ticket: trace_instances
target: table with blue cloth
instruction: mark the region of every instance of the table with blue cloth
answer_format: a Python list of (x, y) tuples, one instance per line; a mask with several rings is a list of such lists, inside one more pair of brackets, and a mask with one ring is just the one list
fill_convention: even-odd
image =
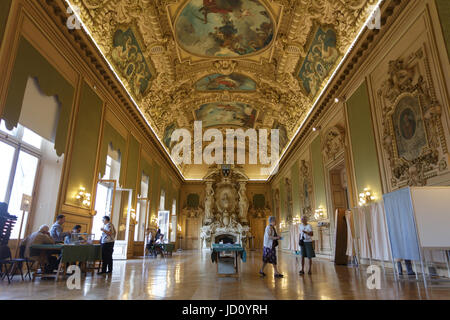
[(239, 258), (244, 262), (246, 262), (246, 251), (241, 245), (237, 244), (212, 244), (212, 249), (211, 258), (212, 262), (217, 264), (217, 274), (220, 276), (233, 276), (237, 277), (239, 274)]
[[(54, 244), (42, 244), (40, 245), (34, 245), (30, 246), (30, 255), (33, 256), (53, 254), (56, 254), (60, 256), (60, 262), (58, 267), (58, 271), (56, 275), (56, 279), (58, 279), (61, 268), (64, 264), (68, 264), (83, 263), (86, 268), (88, 263), (94, 264), (96, 262), (102, 260), (102, 256), (101, 245), (97, 244), (97, 245), (88, 244), (76, 245)], [(64, 274), (66, 271), (64, 267)], [(36, 273), (32, 276), (35, 277)], [(40, 276), (46, 276), (45, 274)]]

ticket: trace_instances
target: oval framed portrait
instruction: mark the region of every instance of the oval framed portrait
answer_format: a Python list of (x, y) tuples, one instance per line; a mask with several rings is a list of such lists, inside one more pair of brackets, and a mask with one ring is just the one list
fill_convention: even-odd
[(417, 124), (415, 115), (412, 109), (410, 108), (405, 108), (401, 113), (399, 119), (399, 127), (403, 138), (407, 140), (411, 140), (414, 136), (416, 132), (416, 130)]

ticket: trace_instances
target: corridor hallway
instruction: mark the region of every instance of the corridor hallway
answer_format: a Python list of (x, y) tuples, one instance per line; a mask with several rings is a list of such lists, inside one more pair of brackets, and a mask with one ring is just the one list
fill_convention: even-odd
[(261, 278), (258, 273), (261, 263), (261, 254), (256, 251), (248, 252), (246, 263), (241, 263), (240, 278), (219, 278), (216, 274), (216, 265), (212, 264), (209, 252), (193, 251), (184, 251), (164, 259), (160, 257), (122, 261), (115, 260), (112, 276), (89, 275), (83, 278), (80, 290), (69, 290), (66, 285), (66, 281), (40, 280), (22, 282), (17, 275), (9, 286), (6, 281), (0, 282), (0, 300), (25, 299), (51, 300), (56, 299), (106, 300), (110, 299), (133, 300), (177, 299), (210, 300), (252, 300), (256, 299), (267, 300), (327, 300), (331, 299), (342, 300), (361, 300), (450, 299), (450, 291), (446, 288), (432, 288), (424, 289), (422, 282), (400, 282), (397, 286), (393, 280), (392, 269), (386, 269), (386, 276), (382, 272), (381, 290), (369, 290), (366, 285), (366, 267), (356, 268), (335, 265), (330, 261), (315, 259), (312, 275), (298, 276), (299, 262), (293, 254), (279, 253), (280, 270), (286, 276), (282, 279), (274, 279), (270, 265), (266, 268), (267, 278)]

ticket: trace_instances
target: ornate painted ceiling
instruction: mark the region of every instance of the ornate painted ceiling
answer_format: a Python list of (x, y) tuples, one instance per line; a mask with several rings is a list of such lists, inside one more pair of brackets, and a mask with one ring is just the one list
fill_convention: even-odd
[[(175, 128), (193, 129), (193, 120), (203, 120), (203, 127), (232, 128), (280, 128), (284, 136), (281, 146), (286, 146), (299, 127), (372, 11), (377, 0), (67, 0), (71, 5), (79, 7), (81, 19), (97, 44), (114, 69), (160, 139), (168, 149), (171, 145), (170, 136)], [(187, 179), (198, 178), (189, 166), (182, 166), (181, 170)], [(252, 178), (263, 178), (252, 173), (251, 169), (246, 173)]]

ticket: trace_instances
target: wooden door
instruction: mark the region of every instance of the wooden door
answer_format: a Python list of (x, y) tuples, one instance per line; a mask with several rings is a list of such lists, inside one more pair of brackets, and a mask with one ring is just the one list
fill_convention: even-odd
[(347, 248), (347, 225), (345, 215), (345, 209), (337, 209), (335, 215), (336, 236), (335, 243), (335, 264), (340, 265), (346, 265), (348, 262), (348, 258), (346, 254)]
[(254, 218), (252, 219), (251, 220), (251, 232), (254, 237), (253, 242), (253, 248), (256, 249), (263, 249), (264, 235), (266, 218)]
[(342, 170), (330, 170), (330, 183), (332, 199), (333, 209), (335, 216), (335, 256), (334, 258), (335, 264), (341, 265), (345, 265), (348, 263), (348, 259), (346, 255), (347, 243), (347, 226), (345, 218), (345, 212), (347, 208), (346, 192), (342, 184), (341, 174)]
[(334, 213), (336, 209), (346, 209), (347, 205), (346, 200), (346, 194), (344, 189), (342, 185), (341, 176), (341, 171), (339, 170), (333, 170), (331, 171), (330, 172), (330, 181), (331, 191), (333, 203), (333, 211)]
[(185, 241), (186, 245), (186, 249), (191, 250), (195, 250), (199, 249), (200, 245), (199, 244), (199, 234), (200, 230), (199, 219), (195, 218), (187, 218), (186, 221), (186, 237)]

